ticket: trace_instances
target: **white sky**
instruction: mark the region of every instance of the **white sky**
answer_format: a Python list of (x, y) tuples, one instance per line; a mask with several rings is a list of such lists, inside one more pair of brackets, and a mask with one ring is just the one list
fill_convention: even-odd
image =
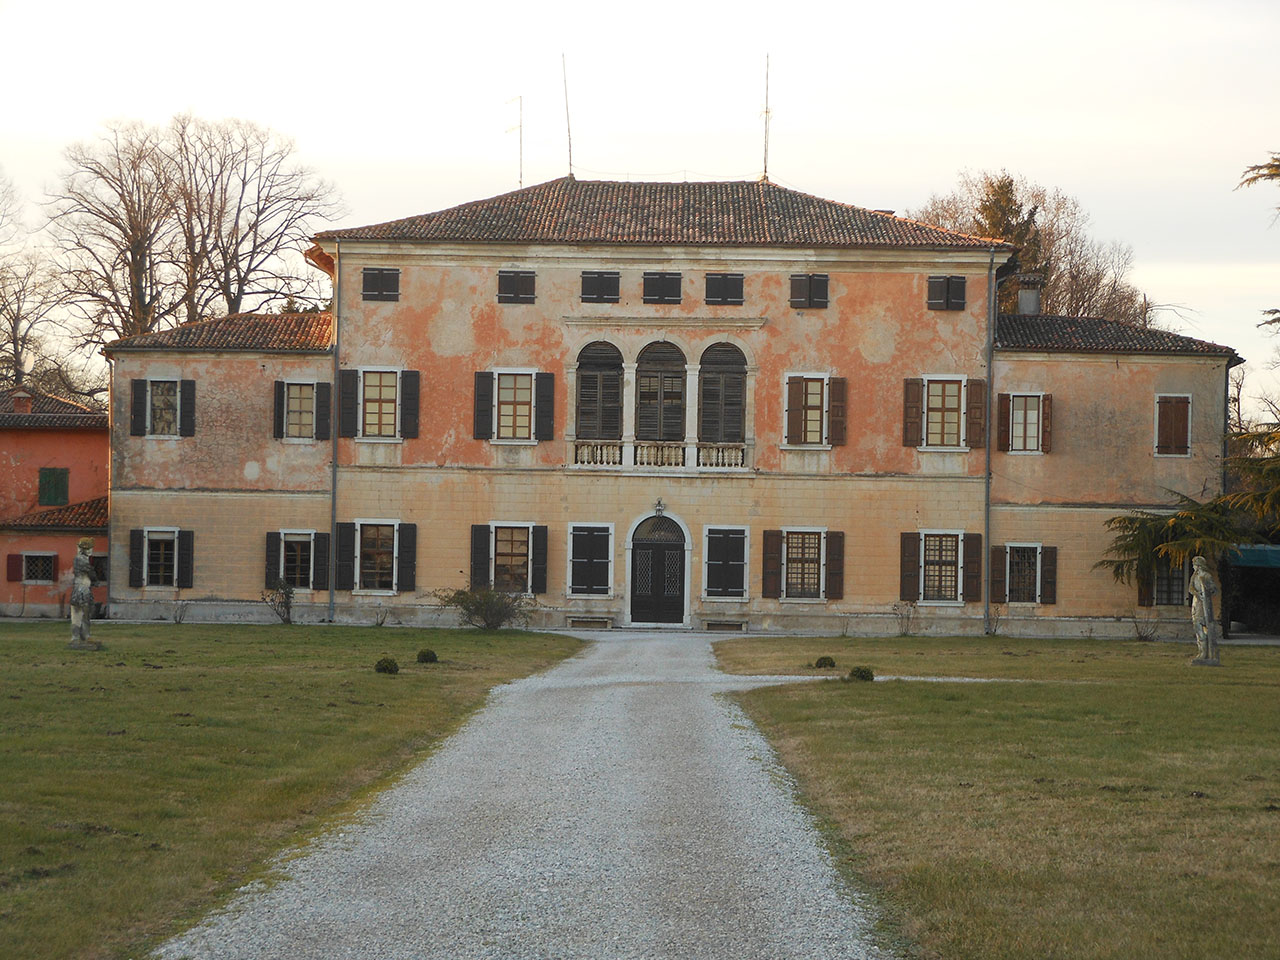
[(953, 187), (961, 170), (1006, 169), (1076, 196), (1093, 217), (1094, 236), (1131, 244), (1137, 258), (1133, 281), (1159, 302), (1180, 304), (1184, 317), (1169, 319), (1177, 331), (1231, 345), (1251, 363), (1250, 389), (1280, 393), (1280, 371), (1268, 368), (1280, 342), (1255, 328), (1264, 308), (1280, 306), (1280, 185), (1233, 191), (1243, 168), (1280, 149), (1280, 87), (1273, 74), (1280, 5), (1271, 0), (1108, 0), (1000, 5), (942, 2), (790, 4), (669, 2), (623, 7), (597, 3), (358, 3), (225, 0), (213, 5), (150, 0), (0, 0), (5, 96), (0, 115), (0, 167), (33, 205), (57, 180), (66, 144), (94, 137), (106, 119), (138, 119), (159, 124), (182, 110), (210, 119), (244, 117), (293, 137), (303, 160), (339, 187), (349, 212), (342, 223), (370, 223), (420, 213), (507, 191), (518, 186), (517, 96), (523, 97), (525, 185), (567, 173), (561, 53), (567, 57), (575, 174), (600, 179), (749, 179), (761, 175), (764, 55), (770, 54), (772, 126), (768, 170), (773, 181), (832, 199), (901, 212)]

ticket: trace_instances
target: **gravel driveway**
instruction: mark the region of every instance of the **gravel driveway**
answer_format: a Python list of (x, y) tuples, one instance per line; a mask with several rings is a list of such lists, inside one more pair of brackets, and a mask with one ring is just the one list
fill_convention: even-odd
[(810, 820), (795, 802), (789, 782), (756, 729), (719, 693), (783, 679), (730, 677), (716, 672), (706, 636), (615, 631), (599, 634), (583, 653), (547, 672), (497, 689), (481, 712), (393, 788), (380, 795), (358, 822), (322, 839), (282, 867), (289, 879), (245, 890), (228, 908), (158, 951), (163, 958), (366, 958), (370, 960), (495, 958), (714, 958), (718, 960), (887, 957), (873, 945), (866, 907), (840, 884)]

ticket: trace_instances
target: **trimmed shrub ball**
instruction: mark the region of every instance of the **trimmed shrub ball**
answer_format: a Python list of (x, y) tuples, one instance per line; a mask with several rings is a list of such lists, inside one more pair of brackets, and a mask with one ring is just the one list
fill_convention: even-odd
[(417, 663), (434, 663), (438, 662), (437, 654), (432, 650), (423, 648), (417, 653)]
[(872, 668), (868, 666), (855, 666), (850, 671), (848, 676), (850, 680), (855, 681), (869, 682), (873, 681), (875, 676)]
[(837, 665), (831, 656), (821, 656), (815, 661), (814, 666), (819, 669), (829, 668), (833, 668)]
[(375, 671), (380, 673), (393, 674), (397, 674), (399, 671), (398, 663), (392, 658), (388, 657), (382, 657), (375, 665)]

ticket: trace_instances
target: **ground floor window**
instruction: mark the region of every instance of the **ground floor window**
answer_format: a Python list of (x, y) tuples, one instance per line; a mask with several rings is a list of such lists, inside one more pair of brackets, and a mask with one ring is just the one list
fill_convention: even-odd
[(56, 575), (56, 554), (23, 554), (23, 582), (30, 583), (52, 583)]
[(527, 526), (496, 526), (494, 530), (493, 589), (505, 592), (526, 593), (529, 589), (529, 557), (530, 531)]
[(163, 531), (146, 531), (145, 582), (147, 586), (173, 586), (175, 581), (177, 546), (177, 532), (172, 530)]
[(1154, 572), (1154, 601), (1156, 605), (1185, 605), (1187, 601), (1184, 567), (1180, 564), (1174, 564), (1166, 557), (1157, 557)]
[(922, 539), (922, 586), (921, 599), (928, 601), (956, 601), (960, 599), (960, 534), (923, 534)]
[(705, 568), (705, 595), (709, 598), (744, 598), (746, 594), (746, 552), (747, 532), (745, 528), (706, 528)]
[(395, 524), (360, 524), (359, 535), (359, 589), (393, 591), (395, 587)]
[(574, 525), (570, 531), (570, 593), (574, 595), (609, 595), (611, 590), (612, 532), (610, 527), (602, 525), (598, 526)]
[(282, 541), (282, 579), (287, 585), (297, 588), (310, 589), (312, 584), (313, 535), (309, 533), (284, 533)]
[(1008, 602), (1039, 602), (1039, 547), (1035, 545), (1009, 545), (1007, 557), (1008, 582)]
[(784, 597), (791, 599), (817, 599), (821, 597), (822, 531), (784, 531)]

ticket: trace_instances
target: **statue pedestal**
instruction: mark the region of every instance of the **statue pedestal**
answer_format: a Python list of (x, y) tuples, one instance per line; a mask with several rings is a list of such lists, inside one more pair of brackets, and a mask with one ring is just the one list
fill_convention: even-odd
[(1198, 657), (1190, 661), (1191, 665), (1200, 666), (1220, 666), (1220, 662), (1217, 657), (1209, 658), (1202, 658)]
[(99, 651), (104, 649), (104, 645), (96, 641), (74, 639), (67, 644), (68, 649)]

